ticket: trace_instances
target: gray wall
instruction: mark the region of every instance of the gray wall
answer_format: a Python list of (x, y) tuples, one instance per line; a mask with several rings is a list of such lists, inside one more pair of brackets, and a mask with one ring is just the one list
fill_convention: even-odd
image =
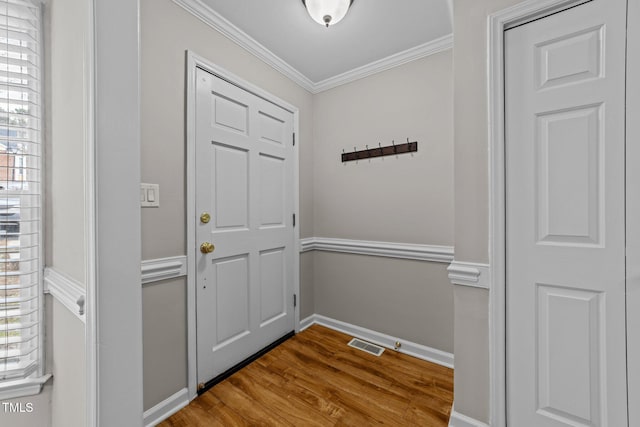
[(12, 399), (4, 402), (17, 403), (22, 404), (22, 408), (27, 408), (26, 404), (31, 404), (34, 412), (28, 413), (5, 413), (3, 408), (0, 406), (0, 425), (14, 427), (51, 427), (51, 404), (52, 386), (50, 381), (43, 388), (42, 392), (38, 395), (25, 397), (17, 399)]
[[(455, 258), (459, 261), (485, 263), (489, 262), (489, 191), (486, 62), (487, 58), (486, 38), (487, 28), (487, 18), (490, 14), (520, 2), (516, 0), (454, 0), (454, 62), (455, 196)], [(489, 332), (488, 328), (489, 292), (458, 286), (455, 291), (455, 407), (456, 411), (483, 422), (489, 422)]]
[(55, 300), (51, 303), (52, 313), (52, 320), (54, 327), (50, 338), (52, 342), (52, 359), (54, 376), (52, 398), (52, 427), (81, 427), (86, 425), (86, 391), (85, 376), (86, 366), (85, 361), (84, 324), (65, 307)]
[[(299, 108), (300, 116), (299, 150), (300, 160), (300, 230), (303, 237), (313, 236), (312, 95), (266, 64), (185, 11), (170, 0), (141, 0), (142, 164), (142, 181), (160, 184), (160, 208), (142, 209), (142, 256), (145, 260), (186, 254), (186, 219), (185, 122), (185, 51), (188, 49)], [(186, 386), (186, 281), (182, 279), (144, 286), (143, 295), (144, 375), (144, 409), (148, 409)], [(310, 287), (302, 285), (301, 306), (308, 311), (307, 293)]]
[[(452, 52), (448, 50), (318, 94), (314, 98), (314, 180), (315, 232), (317, 237), (323, 237), (453, 246), (453, 101)], [(453, 296), (446, 272), (447, 264), (317, 252), (313, 256), (315, 309), (316, 313), (449, 352), (453, 352)], [(389, 144), (406, 142), (418, 140), (418, 153), (345, 163), (340, 162), (341, 151)]]
[(174, 279), (144, 286), (142, 291), (143, 303), (142, 309), (143, 319), (143, 344), (144, 406), (145, 410), (155, 405), (181, 389), (187, 387), (187, 340), (185, 323), (180, 319), (186, 319), (187, 315), (185, 295), (186, 280), (182, 279)]
[[(47, 75), (50, 91), (50, 107), (48, 111), (48, 137), (47, 150), (49, 154), (47, 188), (49, 202), (47, 216), (49, 223), (46, 241), (50, 242), (46, 266), (52, 267), (76, 280), (81, 286), (85, 286), (85, 228), (84, 207), (85, 105), (86, 89), (83, 84), (85, 76), (85, 44), (91, 42), (86, 25), (88, 12), (86, 0), (49, 0), (46, 15), (49, 19), (50, 30), (49, 49), (50, 61)], [(79, 427), (85, 424), (85, 338), (84, 324), (56, 301), (49, 306), (52, 311), (47, 329), (48, 337), (53, 346), (49, 356), (54, 376), (52, 394), (52, 427), (60, 426)]]
[[(185, 188), (185, 49), (191, 51), (300, 108), (300, 237), (332, 237), (441, 245), (453, 245), (453, 121), (452, 54), (450, 50), (316, 95), (312, 95), (169, 0), (141, 0), (142, 181), (160, 184), (160, 208), (142, 209), (142, 256), (145, 260), (186, 254)], [(446, 277), (446, 264), (309, 252), (301, 255), (301, 318), (316, 312), (447, 351), (453, 350), (453, 295)], [(143, 289), (144, 409), (148, 409), (186, 386), (186, 280), (178, 279), (146, 285)], [(417, 154), (344, 165), (338, 160), (342, 149), (402, 141), (408, 137), (421, 143)], [(368, 307), (357, 300), (362, 292), (369, 293)], [(332, 270), (347, 272), (339, 280), (332, 278)], [(350, 293), (348, 309), (341, 301), (344, 292)]]
[(339, 253), (315, 252), (315, 286), (316, 313), (335, 319), (447, 352), (453, 352), (453, 298), (452, 289), (447, 277), (446, 264)]
[(47, 165), (48, 185), (47, 191), (50, 202), (48, 214), (47, 240), (50, 244), (50, 249), (47, 254), (47, 264), (63, 272), (80, 283), (84, 283), (85, 250), (84, 243), (85, 222), (84, 215), (84, 156), (85, 132), (84, 121), (85, 109), (84, 66), (86, 34), (83, 26), (86, 21), (87, 11), (86, 0), (50, 0), (48, 6), (48, 16), (50, 16), (50, 66), (47, 78), (50, 89), (50, 107), (47, 112), (50, 138), (47, 145), (49, 160)]
[(304, 319), (310, 316), (316, 312), (315, 292), (314, 288), (315, 272), (315, 257), (313, 252), (300, 253), (300, 292), (302, 296), (300, 303), (300, 320)]
[[(314, 98), (314, 188), (315, 236), (330, 237), (439, 245), (453, 245), (453, 120), (452, 53), (448, 50), (318, 94)], [(370, 160), (342, 163), (339, 158), (343, 150), (348, 151), (370, 147), (406, 142), (406, 138), (418, 142), (418, 152), (406, 155), (382, 157)]]

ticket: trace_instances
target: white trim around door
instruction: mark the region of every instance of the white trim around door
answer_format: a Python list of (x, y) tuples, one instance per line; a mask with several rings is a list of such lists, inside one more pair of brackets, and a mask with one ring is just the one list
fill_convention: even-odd
[(506, 328), (505, 305), (506, 284), (505, 275), (505, 259), (506, 255), (505, 240), (505, 161), (504, 154), (505, 142), (504, 127), (505, 123), (504, 108), (504, 30), (583, 3), (588, 0), (528, 0), (488, 16), (487, 32), (487, 72), (489, 167), (489, 227), (490, 263), (489, 267), (490, 283), (489, 319), (490, 351), (490, 425), (494, 427), (506, 427), (506, 357), (505, 334)]
[[(195, 77), (197, 68), (204, 70), (236, 86), (285, 109), (293, 114), (293, 129), (296, 136), (295, 140), (293, 161), (294, 165), (294, 182), (293, 197), (295, 214), (299, 212), (299, 124), (299, 112), (298, 108), (224, 69), (191, 51), (186, 51), (186, 77), (187, 105), (186, 109), (187, 181), (187, 318), (188, 331), (187, 335), (188, 357), (188, 395), (191, 400), (197, 395), (197, 371), (196, 360), (197, 352), (196, 319), (196, 269), (195, 260), (196, 240), (195, 219), (196, 215), (195, 208), (196, 197), (195, 192), (195, 143), (196, 139), (195, 130)], [(295, 250), (294, 255), (293, 275), (294, 279), (294, 291), (296, 295), (300, 294), (299, 274), (300, 276), (299, 253)], [(296, 333), (300, 328), (300, 315), (299, 310), (300, 304), (296, 304), (294, 316)], [(297, 224), (294, 228), (294, 241), (299, 243), (300, 233)]]
[(85, 55), (83, 79), (84, 91), (84, 121), (85, 125), (84, 172), (84, 206), (85, 228), (84, 232), (85, 246), (85, 295), (84, 312), (85, 332), (86, 412), (85, 417), (87, 426), (91, 427), (98, 424), (98, 398), (97, 371), (98, 367), (96, 301), (97, 266), (96, 251), (96, 165), (95, 151), (96, 131), (95, 125), (96, 119), (96, 61), (95, 0), (86, 3), (86, 12), (85, 17), (87, 34), (84, 47)]

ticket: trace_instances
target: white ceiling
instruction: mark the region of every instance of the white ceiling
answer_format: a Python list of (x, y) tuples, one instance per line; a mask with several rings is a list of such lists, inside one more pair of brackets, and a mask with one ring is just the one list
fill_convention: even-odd
[(205, 4), (315, 84), (415, 47), (423, 45), (452, 33), (450, 0), (355, 0), (345, 18), (334, 26), (326, 28), (314, 22), (307, 13), (301, 0), (200, 0)]

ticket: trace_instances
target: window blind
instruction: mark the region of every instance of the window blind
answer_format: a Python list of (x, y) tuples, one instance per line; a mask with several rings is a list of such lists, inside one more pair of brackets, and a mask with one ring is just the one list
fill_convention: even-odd
[(41, 13), (39, 5), (28, 0), (0, 1), (0, 381), (27, 377), (39, 371), (42, 357), (41, 234), (41, 95), (40, 73), (41, 53)]

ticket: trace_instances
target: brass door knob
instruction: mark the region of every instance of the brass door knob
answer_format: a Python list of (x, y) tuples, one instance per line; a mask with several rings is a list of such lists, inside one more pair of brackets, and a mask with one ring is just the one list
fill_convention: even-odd
[(205, 224), (209, 223), (209, 222), (211, 218), (210, 214), (206, 212), (203, 212), (200, 217), (200, 221)]
[(209, 242), (205, 242), (201, 244), (200, 249), (201, 253), (206, 254), (211, 253), (215, 250), (215, 246), (211, 243)]

